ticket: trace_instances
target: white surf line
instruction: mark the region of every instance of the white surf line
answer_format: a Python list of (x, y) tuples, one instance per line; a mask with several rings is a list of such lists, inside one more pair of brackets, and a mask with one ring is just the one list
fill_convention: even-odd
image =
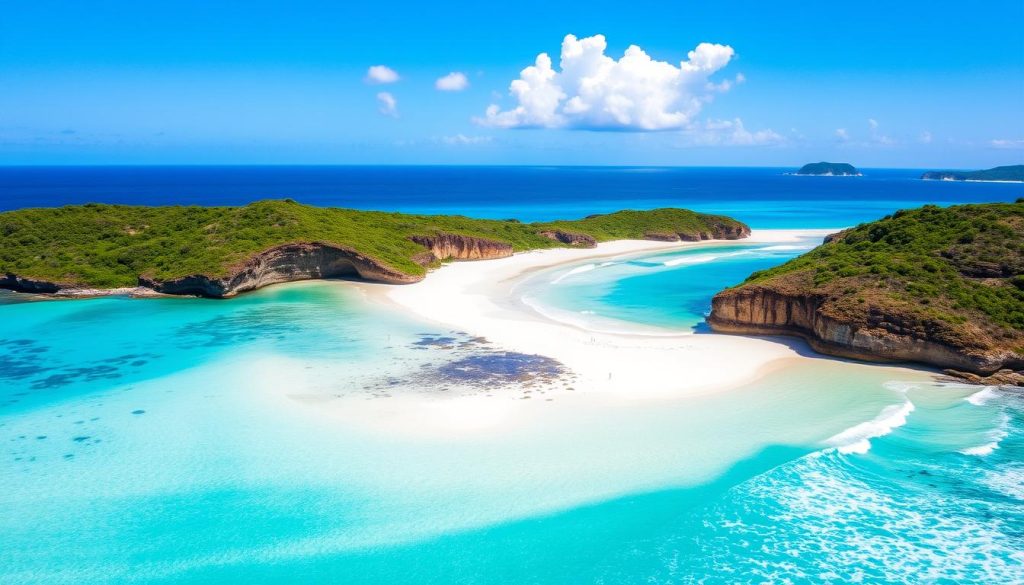
[(871, 446), (870, 439), (876, 438), (890, 434), (893, 430), (906, 424), (908, 416), (915, 408), (912, 402), (907, 400), (901, 404), (886, 406), (878, 416), (869, 421), (855, 425), (827, 439), (825, 444), (835, 448), (839, 452), (845, 454), (855, 453), (860, 454), (867, 453)]

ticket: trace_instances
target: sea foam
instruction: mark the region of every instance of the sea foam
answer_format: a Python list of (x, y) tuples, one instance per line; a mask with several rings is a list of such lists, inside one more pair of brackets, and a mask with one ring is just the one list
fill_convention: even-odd
[(998, 440), (978, 446), (959, 450), (960, 453), (965, 455), (984, 456), (989, 454), (1000, 447), (999, 446)]
[(780, 251), (803, 250), (808, 250), (813, 249), (814, 246), (798, 245), (774, 245), (758, 248), (757, 251)]
[(556, 284), (568, 277), (592, 271), (598, 268), (602, 268), (616, 264), (616, 262), (612, 262), (603, 262), (596, 264), (593, 263), (580, 266), (573, 268), (559, 275), (551, 281), (551, 284)]
[(750, 251), (745, 250), (744, 251), (716, 254), (699, 254), (686, 256), (665, 261), (663, 264), (670, 267), (674, 266), (696, 264), (706, 263), (723, 258), (749, 254)]
[(989, 441), (983, 444), (959, 450), (958, 452), (965, 455), (980, 456), (985, 456), (1000, 448), (1001, 441), (1007, 437), (1009, 433), (1010, 417), (1004, 412), (997, 428), (990, 432), (988, 437)]
[(565, 272), (559, 275), (551, 281), (551, 284), (556, 284), (568, 277), (579, 274), (591, 271), (597, 268), (598, 264), (588, 264), (576, 267)]
[(914, 409), (913, 403), (908, 400), (902, 404), (886, 406), (875, 419), (851, 427), (831, 437), (824, 442), (844, 454), (856, 453), (861, 454), (865, 453), (871, 448), (870, 439), (890, 434), (894, 429), (906, 424), (908, 416)]
[(998, 396), (998, 394), (994, 388), (989, 386), (986, 386), (981, 390), (966, 397), (965, 400), (971, 404), (977, 406), (982, 406), (988, 403), (992, 399)]

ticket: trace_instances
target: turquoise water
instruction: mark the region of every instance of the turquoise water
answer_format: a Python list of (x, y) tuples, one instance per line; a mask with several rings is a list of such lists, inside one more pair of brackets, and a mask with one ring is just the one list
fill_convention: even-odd
[(540, 272), (521, 284), (518, 290), (524, 301), (551, 317), (601, 330), (628, 330), (638, 324), (674, 332), (684, 329), (704, 330), (704, 317), (710, 309), (710, 299), (718, 291), (741, 282), (753, 272), (772, 267), (811, 249), (820, 243), (823, 236), (812, 236), (789, 242), (754, 244), (740, 242), (702, 246), (678, 251), (565, 265)]
[[(271, 583), (292, 581), (354, 583), (646, 583), (766, 581), (1020, 582), (1024, 560), (1024, 416), (1019, 395), (934, 383), (928, 373), (820, 359), (801, 361), (737, 391), (677, 401), (607, 405), (564, 394), (526, 411), (519, 423), (503, 431), (418, 437), (374, 422), (376, 417), (437, 416), (428, 406), (449, 404), (424, 371), (462, 356), (457, 334), (389, 315), (346, 282), (278, 286), (231, 301), (103, 299), (29, 303), (8, 294), (0, 306), (4, 385), (0, 437), (6, 448), (0, 466), (0, 583)], [(520, 405), (495, 391), (496, 410)], [(410, 394), (428, 397), (407, 407), (395, 400)]]

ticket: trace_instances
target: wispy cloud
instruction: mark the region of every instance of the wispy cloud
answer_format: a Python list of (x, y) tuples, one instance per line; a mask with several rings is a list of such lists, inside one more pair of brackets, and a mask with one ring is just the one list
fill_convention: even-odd
[(491, 143), (494, 140), (489, 136), (471, 136), (459, 133), (453, 136), (444, 136), (439, 139), (444, 144), (456, 146), (473, 145), (479, 145)]
[(876, 145), (883, 146), (892, 146), (896, 144), (896, 141), (889, 136), (881, 132), (879, 122), (873, 118), (869, 118), (868, 123), (870, 130), (870, 142)]
[(837, 128), (834, 133), (837, 140), (844, 143), (850, 141), (850, 136), (846, 128)]
[(1024, 140), (1016, 139), (1018, 140), (1010, 139), (994, 139), (989, 142), (990, 147), (998, 149), (1009, 149), (1013, 150), (1020, 149), (1024, 149)]
[(594, 130), (650, 131), (687, 128), (715, 92), (727, 91), (732, 84), (715, 84), (709, 78), (728, 64), (735, 54), (730, 46), (702, 42), (688, 54), (688, 59), (676, 65), (653, 59), (638, 46), (632, 44), (618, 60), (604, 54), (608, 44), (603, 34), (581, 39), (568, 34), (562, 42), (559, 70), (555, 69), (549, 54), (539, 53), (534, 64), (522, 70), (519, 77), (511, 82), (509, 90), (516, 102), (514, 107), (504, 110), (496, 103), (488, 107), (484, 116), (475, 120), (482, 125), (504, 128), (560, 128)]
[(376, 95), (376, 97), (378, 104), (378, 110), (382, 115), (398, 118), (397, 102), (396, 98), (389, 92), (381, 92)]
[(746, 129), (743, 122), (739, 117), (731, 120), (708, 120), (701, 124), (697, 124), (685, 130), (684, 134), (687, 138), (685, 146), (756, 146), (779, 145), (786, 141), (785, 137), (770, 129), (764, 129), (753, 131)]

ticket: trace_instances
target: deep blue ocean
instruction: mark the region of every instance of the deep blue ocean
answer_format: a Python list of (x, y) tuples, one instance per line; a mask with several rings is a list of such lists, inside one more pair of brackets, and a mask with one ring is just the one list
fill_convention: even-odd
[[(799, 354), (746, 385), (709, 394), (610, 400), (592, 388), (528, 389), (517, 364), (543, 363), (373, 300), (372, 286), (343, 281), (316, 281), (270, 287), (226, 301), (192, 298), (47, 300), (0, 290), (0, 584), (265, 583), (559, 585), (791, 583), (1024, 584), (1024, 401), (1019, 391), (955, 384), (929, 371), (821, 358), (794, 341)], [(919, 181), (920, 170), (866, 169), (864, 177), (795, 177), (768, 168), (377, 167), (0, 167), (0, 210), (82, 203), (225, 205), (287, 196), (307, 204), (529, 220), (577, 217), (627, 208), (678, 206), (735, 216), (756, 228), (840, 228), (920, 205), (1012, 200), (1024, 197), (1024, 185)], [(784, 262), (820, 243), (824, 230), (770, 243), (732, 242), (559, 265), (524, 276), (513, 299), (584, 330), (679, 337), (672, 351), (694, 351), (712, 294), (758, 270)]]
[(474, 217), (531, 221), (577, 218), (594, 213), (673, 206), (734, 216), (756, 228), (841, 227), (878, 218), (898, 208), (935, 204), (1011, 201), (1024, 195), (1024, 185), (920, 181), (921, 169), (862, 169), (864, 177), (801, 177), (785, 175), (791, 168), (737, 168), (426, 166), (175, 166), (99, 167), (0, 167), (0, 211), (28, 207), (44, 207), (93, 202), (148, 205), (237, 205), (268, 198), (289, 198), (312, 205), (423, 213), (456, 213)]

